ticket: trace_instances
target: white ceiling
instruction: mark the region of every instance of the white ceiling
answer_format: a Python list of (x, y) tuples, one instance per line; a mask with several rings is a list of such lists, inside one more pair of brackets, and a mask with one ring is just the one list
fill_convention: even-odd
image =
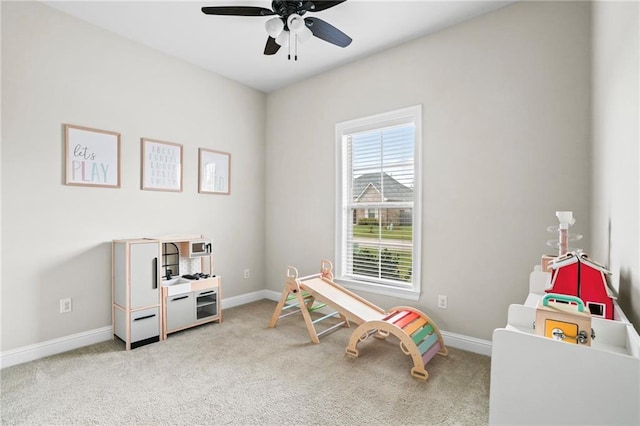
[(184, 1), (43, 1), (48, 5), (88, 22), (143, 44), (264, 92), (270, 92), (328, 70), (472, 18), (507, 5), (514, 1), (460, 1), (456, 0), (438, 1), (425, 0), (417, 1), (350, 0), (326, 10), (307, 14), (325, 20), (354, 39), (350, 46), (341, 48), (314, 37), (305, 43), (298, 45), (298, 61), (288, 60), (284, 47), (274, 56), (264, 56), (263, 52), (267, 37), (264, 23), (271, 17), (245, 17), (204, 15), (201, 11), (202, 6), (248, 5), (271, 8), (271, 0), (232, 0)]

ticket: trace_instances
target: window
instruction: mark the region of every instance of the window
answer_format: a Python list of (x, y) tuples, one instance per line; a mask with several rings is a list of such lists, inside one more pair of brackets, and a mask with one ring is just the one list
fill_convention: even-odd
[(592, 316), (598, 316), (596, 317), (606, 318), (605, 314), (606, 310), (606, 306), (604, 304), (593, 302), (587, 302), (587, 306)]
[(347, 287), (408, 298), (417, 299), (420, 291), (420, 195), (421, 105), (387, 113), (336, 124), (337, 184), (336, 217), (336, 279)]

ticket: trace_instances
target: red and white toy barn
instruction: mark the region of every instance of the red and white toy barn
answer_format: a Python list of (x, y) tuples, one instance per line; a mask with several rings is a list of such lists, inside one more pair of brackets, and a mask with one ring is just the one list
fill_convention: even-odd
[(584, 253), (570, 252), (557, 258), (550, 266), (552, 274), (549, 284), (545, 290), (548, 293), (556, 293), (579, 297), (593, 316), (609, 319), (613, 319), (613, 307), (615, 298), (612, 294), (607, 284), (606, 275), (612, 274), (605, 267), (592, 260)]

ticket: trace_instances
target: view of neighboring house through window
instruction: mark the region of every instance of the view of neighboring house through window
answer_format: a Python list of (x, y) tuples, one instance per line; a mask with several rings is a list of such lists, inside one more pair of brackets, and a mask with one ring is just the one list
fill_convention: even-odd
[(336, 278), (346, 285), (389, 294), (414, 296), (419, 293), (420, 214), (419, 162), (421, 106), (414, 107), (338, 124), (336, 128), (338, 183), (338, 193), (336, 219)]

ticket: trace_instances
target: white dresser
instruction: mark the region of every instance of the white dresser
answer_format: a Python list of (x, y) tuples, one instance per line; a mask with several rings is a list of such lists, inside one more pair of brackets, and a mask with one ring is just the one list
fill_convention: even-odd
[(493, 337), (490, 394), (490, 425), (640, 425), (640, 338), (619, 307), (615, 306), (614, 321), (592, 317), (592, 327), (596, 337), (589, 346), (570, 344), (536, 335), (534, 326), (537, 303), (543, 296), (549, 273), (541, 272), (537, 267), (530, 275), (530, 293), (523, 305), (514, 304), (509, 307), (507, 326), (494, 330)]

